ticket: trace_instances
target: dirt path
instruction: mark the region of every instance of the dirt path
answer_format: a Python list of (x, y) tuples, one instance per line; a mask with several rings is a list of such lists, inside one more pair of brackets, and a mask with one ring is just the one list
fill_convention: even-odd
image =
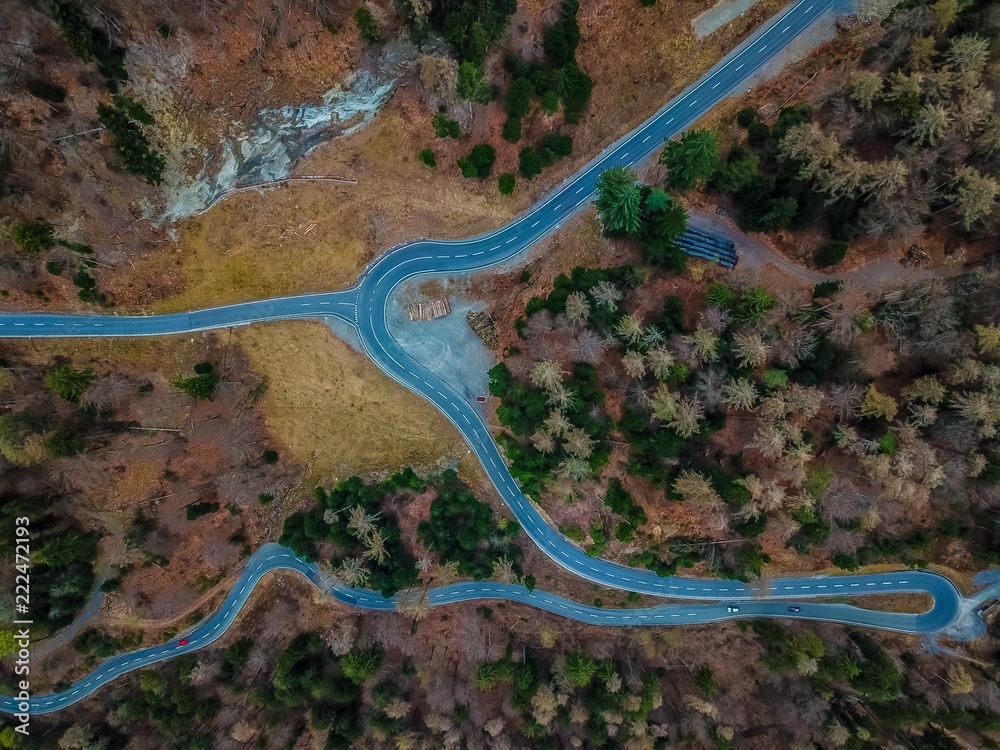
[(723, 236), (733, 241), (740, 258), (738, 269), (765, 276), (769, 273), (769, 267), (780, 271), (789, 277), (813, 284), (834, 279), (839, 279), (852, 282), (856, 287), (877, 291), (922, 280), (941, 273), (933, 270), (904, 265), (891, 258), (882, 258), (870, 261), (856, 268), (839, 272), (825, 273), (807, 269), (777, 252), (766, 243), (763, 238), (745, 233), (735, 226), (733, 221), (718, 214), (691, 210), (689, 214), (689, 226), (707, 232)]

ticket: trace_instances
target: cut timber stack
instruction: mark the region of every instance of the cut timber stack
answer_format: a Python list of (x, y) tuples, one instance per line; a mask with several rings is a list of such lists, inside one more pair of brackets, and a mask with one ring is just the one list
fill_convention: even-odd
[(408, 306), (408, 316), (410, 321), (427, 320), (431, 320), (447, 316), (451, 311), (450, 303), (446, 297), (445, 299), (433, 300), (428, 303), (413, 303)]

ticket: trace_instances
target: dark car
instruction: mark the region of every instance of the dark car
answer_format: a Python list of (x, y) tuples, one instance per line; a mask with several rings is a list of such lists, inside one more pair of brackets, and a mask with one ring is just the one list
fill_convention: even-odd
[(788, 606), (788, 611), (792, 613), (798, 613), (801, 611), (801, 607), (797, 606)]

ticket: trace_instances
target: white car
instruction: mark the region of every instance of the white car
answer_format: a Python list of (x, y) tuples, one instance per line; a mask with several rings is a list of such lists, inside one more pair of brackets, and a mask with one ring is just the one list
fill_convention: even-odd
[(738, 613), (739, 611), (739, 606), (733, 605), (729, 605), (731, 606), (727, 606), (727, 609), (728, 613)]

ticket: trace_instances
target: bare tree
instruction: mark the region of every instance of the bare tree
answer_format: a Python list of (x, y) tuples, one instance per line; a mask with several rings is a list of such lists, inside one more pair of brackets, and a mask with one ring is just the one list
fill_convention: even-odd
[(590, 312), (590, 304), (583, 292), (574, 292), (568, 295), (565, 306), (567, 318), (572, 325), (577, 326), (583, 325), (587, 322)]

